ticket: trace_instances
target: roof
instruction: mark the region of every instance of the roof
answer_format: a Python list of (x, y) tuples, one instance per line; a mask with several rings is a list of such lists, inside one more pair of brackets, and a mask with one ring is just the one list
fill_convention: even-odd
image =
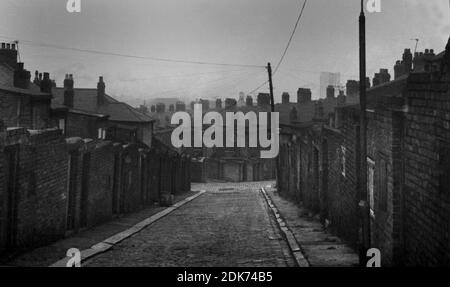
[(290, 123), (290, 115), (293, 108), (296, 108), (297, 110), (297, 116), (298, 114), (298, 108), (296, 103), (287, 103), (283, 104), (276, 104), (275, 107), (275, 111), (279, 113), (279, 119), (280, 123)]
[(114, 103), (110, 103), (101, 106), (96, 110), (102, 114), (106, 114), (110, 116), (110, 120), (122, 122), (151, 122), (155, 121), (150, 117), (138, 111), (132, 107), (125, 103), (121, 102)]
[[(74, 99), (74, 108), (87, 111), (92, 111), (96, 109), (97, 103), (97, 89), (93, 88), (75, 88), (74, 91), (75, 92)], [(64, 104), (64, 88), (59, 87), (51, 89), (55, 102), (62, 105)], [(117, 103), (118, 101), (111, 97), (105, 94), (106, 103)]]
[(3, 62), (0, 62), (0, 90), (6, 91), (19, 94), (32, 96), (46, 99), (50, 99), (51, 95), (47, 93), (41, 93), (40, 88), (30, 81), (29, 85), (29, 89), (25, 89), (14, 87), (14, 68)]
[(13, 82), (14, 72), (12, 68), (8, 65), (5, 63), (0, 63), (0, 86), (6, 86), (11, 87), (13, 86)]
[[(140, 112), (138, 110), (123, 102), (118, 101), (105, 93), (105, 104), (101, 106), (98, 106), (97, 101), (97, 88), (74, 88), (74, 110), (87, 112), (91, 114), (108, 115), (110, 121), (127, 122), (136, 122), (147, 123), (155, 121), (151, 117)], [(64, 105), (64, 88), (53, 88), (52, 91), (54, 98), (54, 103), (52, 103), (52, 107), (56, 107), (59, 105)]]

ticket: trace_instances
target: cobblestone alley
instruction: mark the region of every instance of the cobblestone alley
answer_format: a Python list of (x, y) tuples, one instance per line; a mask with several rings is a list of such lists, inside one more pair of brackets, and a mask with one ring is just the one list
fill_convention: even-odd
[(112, 249), (87, 261), (84, 266), (157, 266), (196, 267), (207, 267), (211, 266), (258, 267), (295, 266), (295, 262), (283, 237), (260, 191), (261, 187), (271, 183), (257, 183), (223, 184), (219, 183), (194, 185), (192, 189), (207, 190), (204, 194), (117, 245)]

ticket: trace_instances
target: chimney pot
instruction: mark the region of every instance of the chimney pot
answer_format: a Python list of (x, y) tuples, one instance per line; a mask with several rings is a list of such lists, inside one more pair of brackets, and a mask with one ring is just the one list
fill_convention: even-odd
[(6, 49), (10, 50), (11, 48), (11, 44), (7, 43), (6, 45)]
[(2, 42), (4, 43), (1, 43), (1, 45), (2, 49), (6, 49), (6, 43)]

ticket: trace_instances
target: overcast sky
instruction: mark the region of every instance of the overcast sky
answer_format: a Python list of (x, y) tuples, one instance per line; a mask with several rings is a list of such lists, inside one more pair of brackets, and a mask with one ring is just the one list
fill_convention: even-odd
[[(276, 65), (286, 45), (304, 0), (81, 0), (82, 12), (70, 14), (66, 11), (66, 0), (0, 0), (0, 36), (29, 41), (20, 43), (21, 58), (28, 70), (49, 71), (60, 86), (66, 73), (74, 74), (76, 87), (95, 87), (99, 75), (104, 75), (108, 93), (135, 105), (155, 97), (212, 97), (237, 97), (240, 91), (249, 92), (263, 82), (268, 76), (263, 68), (222, 67), (164, 62), (85, 53), (38, 46), (42, 43), (60, 46), (150, 57), (264, 66), (269, 61)], [(283, 64), (274, 78), (275, 93), (277, 100), (285, 90), (293, 97), (300, 86), (313, 88), (313, 97), (317, 98), (320, 71), (342, 72), (341, 80), (345, 84), (347, 79), (358, 78), (358, 30), (359, 0), (309, 0), (299, 27)], [(413, 38), (420, 38), (418, 51), (433, 47), (438, 52), (443, 50), (450, 34), (450, 13), (449, 0), (382, 0), (382, 13), (367, 14), (367, 33), (368, 73), (371, 77), (380, 68), (388, 68), (393, 76), (392, 67), (405, 48), (414, 48)]]

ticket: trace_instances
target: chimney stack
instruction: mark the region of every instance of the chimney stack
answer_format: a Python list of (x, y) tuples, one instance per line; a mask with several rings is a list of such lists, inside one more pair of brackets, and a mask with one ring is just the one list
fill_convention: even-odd
[(41, 81), (40, 90), (42, 93), (46, 93), (51, 94), (52, 90), (52, 82), (50, 79), (50, 74), (46, 72), (44, 75), (43, 79)]
[(210, 109), (210, 105), (209, 100), (200, 99), (200, 103), (202, 106), (203, 111), (208, 111)]
[(271, 105), (271, 101), (270, 94), (266, 93), (259, 93), (257, 99), (257, 105), (260, 107), (270, 106)]
[(216, 109), (222, 109), (222, 100), (220, 99), (216, 99)]
[(20, 88), (23, 89), (28, 89), (30, 84), (31, 74), (30, 72), (24, 69), (24, 63), (18, 63), (17, 66), (16, 70), (14, 72), (14, 87)]
[(297, 92), (297, 102), (300, 103), (306, 103), (311, 102), (312, 95), (311, 90), (312, 89), (299, 88)]
[(288, 92), (284, 92), (282, 95), (282, 104), (289, 104), (290, 102), (290, 96)]
[(414, 71), (417, 72), (430, 72), (431, 70), (431, 63), (435, 56), (434, 51), (435, 50), (432, 50), (426, 49), (424, 54), (423, 52), (417, 53), (416, 51), (413, 62), (414, 64)]
[(237, 101), (235, 99), (231, 98), (227, 98), (225, 101), (225, 109), (229, 109), (237, 106)]
[(159, 103), (158, 105), (157, 103), (156, 109), (157, 113), (163, 113), (165, 112), (165, 108), (166, 108), (164, 103)]
[(18, 62), (17, 61), (17, 56), (18, 56), (15, 44), (11, 45), (10, 43), (1, 43), (0, 56), (0, 63), (5, 63), (13, 69), (16, 70)]
[(402, 61), (403, 60), (404, 69), (405, 73), (409, 74), (412, 70), (413, 66), (413, 56), (410, 49), (405, 49), (404, 52), (403, 57)]
[(330, 85), (327, 88), (326, 92), (327, 98), (334, 98), (335, 96), (335, 90), (334, 86)]
[(71, 74), (66, 74), (66, 76), (64, 82), (64, 105), (70, 108), (73, 108), (74, 106), (74, 84), (73, 75)]
[(249, 94), (246, 99), (246, 106), (253, 107), (253, 99)]
[(374, 87), (385, 83), (389, 82), (391, 77), (388, 71), (388, 69), (380, 69), (380, 71), (379, 73), (375, 73), (373, 80), (373, 85)]
[(103, 78), (103, 76), (100, 76), (99, 79), (99, 81), (97, 85), (97, 106), (101, 106), (105, 104), (106, 104), (105, 95), (105, 89), (106, 87)]
[(346, 86), (346, 88), (347, 96), (352, 97), (358, 96), (359, 94), (359, 82), (355, 80), (348, 80)]
[(185, 111), (186, 109), (186, 105), (185, 103), (180, 101), (181, 102), (177, 102), (176, 105), (176, 109), (177, 113), (179, 111)]
[(340, 106), (344, 106), (346, 103), (346, 97), (343, 90), (341, 90), (340, 89), (339, 94), (337, 98), (337, 105)]

